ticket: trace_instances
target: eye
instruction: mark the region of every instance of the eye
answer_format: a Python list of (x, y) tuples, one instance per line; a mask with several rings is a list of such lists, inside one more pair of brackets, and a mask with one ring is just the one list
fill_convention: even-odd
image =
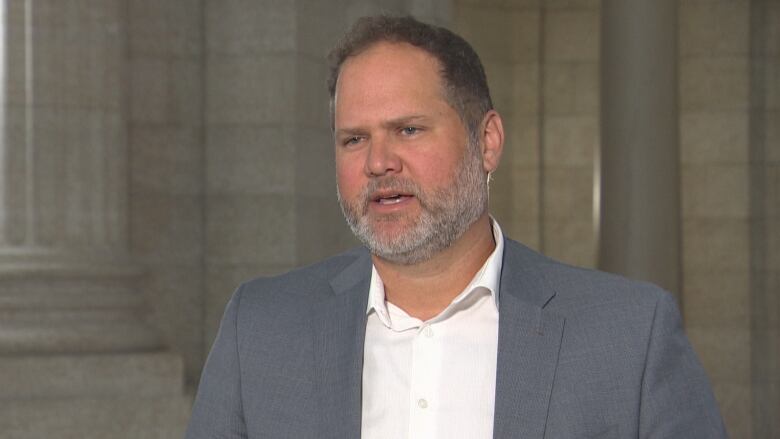
[(411, 126), (407, 126), (402, 128), (401, 131), (402, 134), (407, 136), (411, 136), (419, 133), (421, 130), (420, 128)]
[(362, 141), (362, 137), (356, 136), (353, 136), (343, 139), (342, 143), (344, 146), (348, 146), (357, 144), (361, 142)]

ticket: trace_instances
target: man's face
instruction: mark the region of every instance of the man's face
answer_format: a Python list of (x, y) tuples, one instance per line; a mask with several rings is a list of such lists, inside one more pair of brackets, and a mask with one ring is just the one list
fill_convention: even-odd
[(339, 200), (346, 219), (355, 234), (376, 255), (394, 263), (411, 264), (426, 260), (453, 243), (487, 210), (487, 182), (478, 146), (469, 146), (467, 132), (458, 114), (445, 100), (437, 60), (422, 50), (407, 44), (379, 43), (343, 63), (336, 88), (334, 115), (337, 180)]

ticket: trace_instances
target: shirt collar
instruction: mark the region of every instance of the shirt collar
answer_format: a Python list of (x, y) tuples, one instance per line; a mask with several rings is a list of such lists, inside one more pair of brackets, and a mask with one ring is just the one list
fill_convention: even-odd
[[(504, 239), (502, 231), (497, 221), (491, 216), (490, 221), (496, 246), (485, 262), (472, 279), (468, 286), (456, 297), (442, 314), (446, 313), (449, 308), (462, 302), (472, 295), (474, 291), (481, 289), (487, 290), (491, 294), (496, 309), (498, 311), (500, 274), (502, 266), (504, 246)], [(389, 313), (385, 298), (384, 285), (373, 263), (369, 292), (369, 298), (366, 312), (369, 314), (373, 308), (379, 318), (385, 326), (391, 327)]]

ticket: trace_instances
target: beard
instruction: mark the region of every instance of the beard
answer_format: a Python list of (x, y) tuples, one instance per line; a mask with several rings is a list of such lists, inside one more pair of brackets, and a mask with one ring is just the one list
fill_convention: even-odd
[[(467, 145), (465, 153), (447, 184), (439, 189), (424, 190), (412, 180), (395, 175), (370, 180), (368, 184), (353, 201), (343, 199), (339, 189), (337, 192), (339, 203), (346, 220), (353, 233), (375, 256), (397, 264), (410, 265), (429, 260), (436, 254), (449, 247), (486, 211), (488, 202), (487, 178), (482, 168), (481, 156), (478, 148)], [(406, 213), (393, 213), (371, 218), (368, 212), (372, 194), (380, 190), (389, 190), (412, 195), (418, 200), (421, 210), (418, 215)], [(404, 222), (408, 225), (402, 232), (394, 234), (382, 233), (375, 227), (385, 223), (398, 223)]]

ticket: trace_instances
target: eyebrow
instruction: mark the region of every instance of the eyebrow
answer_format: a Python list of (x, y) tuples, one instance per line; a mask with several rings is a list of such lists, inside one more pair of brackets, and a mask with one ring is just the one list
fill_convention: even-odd
[(416, 122), (423, 122), (429, 118), (423, 115), (410, 115), (392, 119), (382, 123), (382, 127), (389, 128), (396, 127), (410, 124)]
[[(381, 126), (386, 129), (402, 126), (415, 123), (424, 122), (430, 118), (424, 115), (409, 115), (387, 120), (381, 123)], [(364, 134), (368, 131), (366, 128), (360, 127), (348, 127), (344, 128), (340, 128), (335, 131), (336, 136)]]

